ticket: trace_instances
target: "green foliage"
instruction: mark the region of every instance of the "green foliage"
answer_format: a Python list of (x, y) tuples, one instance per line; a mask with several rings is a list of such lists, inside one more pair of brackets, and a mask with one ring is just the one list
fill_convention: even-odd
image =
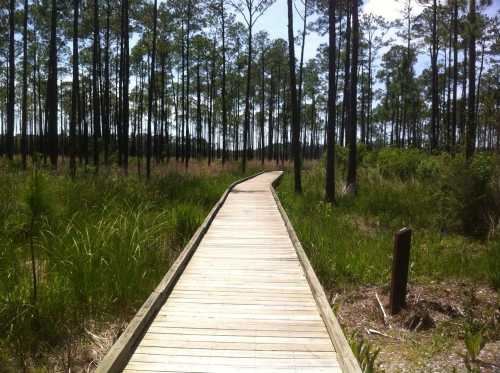
[(492, 286), (497, 289), (500, 289), (500, 238), (496, 237), (496, 238), (492, 240), (492, 243), (488, 251), (488, 265), (489, 263), (488, 270), (489, 276)]
[(374, 349), (370, 342), (366, 340), (354, 333), (349, 340), (349, 343), (354, 355), (358, 361), (361, 369), (363, 373), (374, 373), (380, 371), (378, 365), (376, 361), (378, 357), (380, 350), (376, 348)]
[[(394, 232), (404, 226), (413, 228), (413, 238), (410, 275), (413, 280), (438, 279), (468, 279), (498, 283), (498, 273), (499, 251), (496, 247), (498, 239), (468, 234), (464, 227), (465, 210), (471, 215), (476, 208), (488, 218), (489, 223), (485, 220), (476, 220), (474, 224), (484, 232), (493, 232), (498, 224), (500, 191), (497, 180), (499, 174), (495, 156), (478, 154), (478, 160), (472, 161), (470, 169), (484, 185), (485, 195), (479, 189), (468, 189), (464, 192), (463, 181), (469, 178), (469, 172), (464, 159), (458, 156), (440, 155), (430, 156), (415, 150), (383, 149), (379, 151), (367, 152), (359, 169), (359, 188), (356, 196), (339, 195), (337, 205), (333, 207), (324, 202), (324, 166), (320, 164), (303, 173), (304, 194), (300, 195), (293, 194), (293, 179), (286, 173), (278, 192), (304, 247), (320, 279), (325, 287), (373, 283), (387, 283), (390, 273)], [(339, 171), (337, 190), (341, 190), (341, 176)], [(469, 199), (482, 205), (468, 204)], [(397, 171), (391, 170), (394, 164)]]
[(472, 331), (474, 330), (466, 330), (464, 338), (464, 342), (466, 347), (466, 352), (464, 356), (464, 364), (468, 372), (480, 373), (480, 368), (477, 359), (481, 351), (485, 345), (486, 341), (482, 330)]

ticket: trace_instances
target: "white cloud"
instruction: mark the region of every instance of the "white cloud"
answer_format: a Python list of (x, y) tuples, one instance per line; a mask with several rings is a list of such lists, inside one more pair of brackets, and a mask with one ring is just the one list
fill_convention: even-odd
[[(393, 21), (401, 17), (401, 10), (403, 6), (403, 1), (393, 0), (368, 0), (366, 4), (363, 7), (363, 12), (381, 16), (385, 18), (386, 20)], [(414, 0), (412, 1), (413, 14), (417, 14), (422, 11), (423, 7)]]

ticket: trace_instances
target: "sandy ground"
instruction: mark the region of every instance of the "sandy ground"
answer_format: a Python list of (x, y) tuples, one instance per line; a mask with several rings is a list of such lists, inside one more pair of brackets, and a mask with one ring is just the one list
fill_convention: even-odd
[[(468, 285), (461, 283), (433, 283), (426, 285), (413, 285), (409, 287), (407, 306), (399, 315), (389, 315), (389, 289), (380, 287), (364, 287), (339, 293), (330, 291), (330, 301), (347, 335), (351, 335), (355, 332), (381, 351), (378, 358), (380, 372), (465, 372), (464, 357), (466, 350), (464, 340), (465, 327), (471, 323), (483, 326), (486, 343), (479, 356), (478, 366), (482, 372), (500, 372), (500, 299), (497, 292), (487, 287), (472, 288)], [(385, 321), (382, 306), (386, 314)]]

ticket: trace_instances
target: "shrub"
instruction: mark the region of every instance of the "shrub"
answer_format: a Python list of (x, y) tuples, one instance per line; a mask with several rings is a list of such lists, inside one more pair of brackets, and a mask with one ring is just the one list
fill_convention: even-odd
[(415, 176), (417, 168), (419, 164), (425, 155), (422, 151), (414, 149), (384, 148), (378, 152), (377, 161), (377, 165), (384, 176), (396, 176), (405, 179)]

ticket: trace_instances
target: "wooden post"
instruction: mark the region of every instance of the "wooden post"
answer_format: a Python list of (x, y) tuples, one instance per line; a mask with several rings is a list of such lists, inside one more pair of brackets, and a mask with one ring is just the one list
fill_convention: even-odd
[(411, 241), (411, 229), (407, 228), (403, 228), (396, 233), (394, 237), (394, 247), (393, 260), (391, 285), (390, 302), (390, 308), (391, 314), (397, 314), (406, 304), (406, 296), (408, 275)]

